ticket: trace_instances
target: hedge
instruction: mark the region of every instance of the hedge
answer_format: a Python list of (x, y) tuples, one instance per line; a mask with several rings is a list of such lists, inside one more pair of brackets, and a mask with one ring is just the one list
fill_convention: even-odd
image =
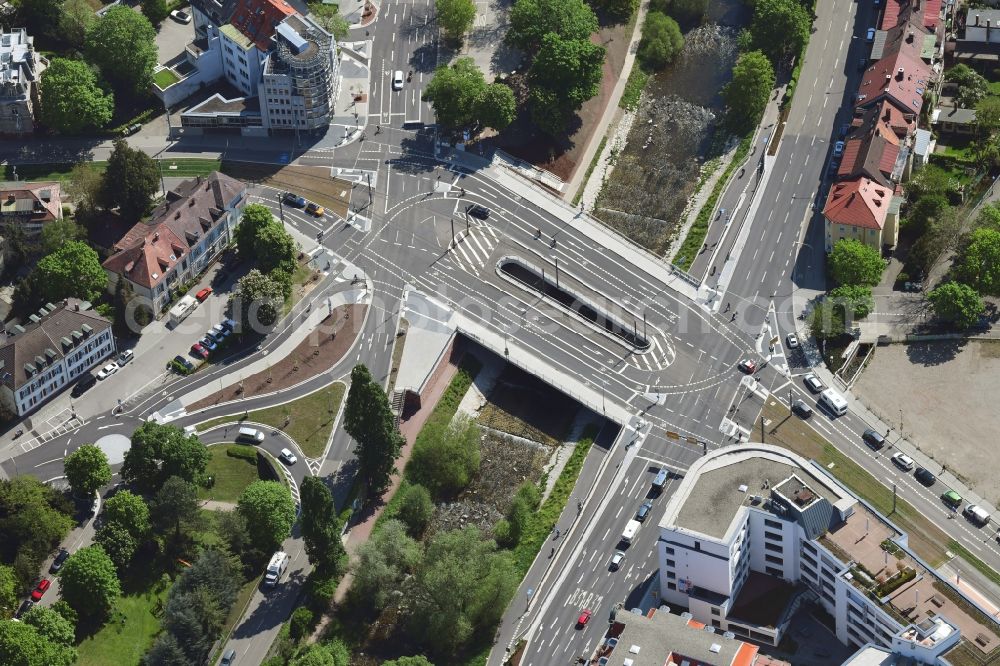
[(253, 446), (243, 445), (232, 445), (227, 448), (226, 452), (227, 456), (246, 460), (256, 465), (257, 459), (257, 451)]

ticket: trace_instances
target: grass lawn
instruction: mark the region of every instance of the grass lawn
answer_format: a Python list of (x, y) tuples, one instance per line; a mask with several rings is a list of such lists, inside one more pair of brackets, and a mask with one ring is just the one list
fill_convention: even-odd
[[(314, 458), (321, 456), (328, 439), (345, 393), (346, 387), (343, 383), (337, 382), (331, 386), (287, 404), (249, 413), (247, 420), (268, 425), (282, 430), (296, 442), (307, 457)], [(202, 432), (216, 425), (224, 423), (234, 423), (242, 419), (235, 416), (217, 418), (198, 425), (198, 429)], [(286, 416), (289, 420), (286, 427)]]
[(151, 591), (123, 597), (118, 601), (118, 608), (125, 620), (110, 621), (95, 634), (85, 639), (78, 647), (78, 659), (76, 663), (80, 666), (105, 666), (112, 663), (121, 666), (137, 666), (160, 630), (160, 619), (153, 613), (158, 601), (165, 602), (169, 587), (157, 593)]
[[(222, 160), (214, 159), (192, 158), (162, 159), (163, 176), (191, 177), (208, 174), (219, 169)], [(66, 183), (75, 164), (67, 163), (63, 164), (43, 164), (17, 165), (17, 179), (24, 180), (42, 181), (51, 180)], [(87, 163), (100, 173), (105, 172), (107, 161), (94, 161)], [(6, 165), (4, 172), (4, 180), (13, 180), (13, 169), (12, 165)]]
[(167, 159), (161, 160), (163, 172), (164, 176), (188, 177), (201, 176), (205, 176), (214, 171), (218, 171), (222, 161), (218, 159), (198, 158), (180, 158), (178, 159)]
[(211, 488), (198, 487), (198, 499), (231, 502), (236, 502), (243, 490), (248, 485), (259, 478), (256, 465), (245, 459), (231, 456), (227, 454), (228, 445), (223, 444), (209, 447), (210, 458), (205, 472), (215, 478), (215, 485)]
[(307, 264), (298, 264), (292, 276), (292, 296), (285, 301), (283, 309), (282, 316), (287, 315), (295, 305), (303, 296), (303, 288), (308, 282), (313, 274), (313, 270), (309, 268)]
[(163, 69), (153, 73), (153, 79), (156, 86), (162, 90), (164, 90), (180, 80), (178, 76), (171, 69)]

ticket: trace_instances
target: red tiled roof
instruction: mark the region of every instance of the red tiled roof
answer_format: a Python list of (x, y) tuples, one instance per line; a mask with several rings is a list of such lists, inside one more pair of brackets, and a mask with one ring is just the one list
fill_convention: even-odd
[(180, 239), (167, 227), (141, 238), (132, 245), (107, 259), (103, 264), (106, 269), (117, 274), (123, 274), (133, 282), (147, 288), (152, 288), (164, 279), (165, 274), (180, 261), (185, 251)]
[(888, 30), (913, 18), (912, 24), (920, 25), (934, 32), (940, 20), (941, 0), (886, 0), (885, 7), (880, 25), (881, 30)]
[(909, 3), (909, 0), (886, 0), (882, 20), (880, 25), (880, 29), (885, 30), (895, 27), (898, 23), (899, 15), (903, 5)]
[(931, 69), (922, 61), (909, 56), (901, 49), (897, 53), (882, 58), (862, 74), (862, 81), (855, 99), (855, 105), (860, 107), (869, 106), (883, 99), (888, 99), (900, 109), (907, 113), (919, 114), (923, 103), (923, 95), (931, 80)]
[(42, 182), (38, 183), (24, 182), (17, 183), (7, 183), (0, 190), (0, 218), (12, 219), (22, 217), (28, 217), (32, 223), (41, 223), (50, 222), (60, 218), (61, 214), (60, 184), (56, 182)]
[(893, 172), (894, 166), (899, 153), (899, 146), (887, 142), (882, 146), (881, 157), (878, 164), (878, 170), (883, 173), (890, 174)]
[(884, 224), (893, 191), (892, 188), (883, 186), (865, 177), (838, 183), (831, 188), (823, 214), (831, 223), (871, 229), (881, 229)]
[(276, 26), (289, 16), (298, 13), (286, 0), (240, 0), (231, 20), (232, 25), (253, 42), (260, 51), (267, 51), (270, 47), (270, 40), (276, 30)]
[(923, 0), (923, 26), (929, 29), (934, 30), (940, 20), (940, 15), (942, 3), (941, 0)]

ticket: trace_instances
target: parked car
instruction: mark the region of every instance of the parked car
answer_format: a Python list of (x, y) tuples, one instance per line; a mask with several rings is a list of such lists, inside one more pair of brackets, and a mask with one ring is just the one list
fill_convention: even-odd
[(219, 666), (232, 666), (234, 663), (236, 654), (234, 649), (230, 648), (232, 649), (227, 650), (219, 663)]
[(833, 156), (839, 159), (843, 154), (845, 146), (845, 142), (841, 140), (836, 141), (834, 145)]
[(914, 473), (916, 479), (926, 486), (932, 486), (936, 481), (935, 475), (925, 468), (918, 467)]
[(20, 618), (29, 610), (35, 605), (35, 602), (30, 599), (25, 599), (20, 605), (14, 615), (14, 618)]
[(291, 192), (285, 192), (282, 197), (284, 203), (293, 207), (304, 208), (307, 202), (304, 198)]
[(97, 377), (98, 380), (103, 380), (109, 377), (115, 373), (119, 370), (119, 366), (115, 362), (111, 362), (105, 366), (98, 372)]
[(316, 217), (322, 217), (325, 213), (325, 209), (317, 204), (311, 202), (306, 205), (305, 212)]
[(200, 358), (208, 360), (209, 355), (209, 351), (202, 346), (198, 343), (194, 343), (191, 347), (190, 350), (192, 354)]
[(199, 340), (198, 343), (210, 351), (214, 351), (217, 347), (217, 344), (207, 335)]
[(30, 595), (31, 599), (37, 603), (41, 600), (45, 593), (51, 587), (51, 581), (46, 578), (42, 578), (39, 582)]
[(54, 559), (49, 569), (49, 572), (54, 574), (59, 572), (66, 560), (70, 555), (69, 551), (62, 547)]
[(282, 461), (289, 465), (293, 465), (297, 462), (297, 458), (288, 448), (283, 448), (280, 452), (279, 457)]
[(198, 291), (195, 296), (199, 302), (203, 302), (213, 293), (213, 289), (209, 286)]
[(217, 324), (212, 327), (210, 332), (216, 340), (226, 339), (231, 333), (231, 330), (221, 324)]
[(403, 74), (401, 70), (395, 70), (393, 74), (392, 83), (392, 88), (395, 90), (402, 90), (404, 83), (404, 79)]
[(121, 132), (122, 136), (130, 136), (136, 133), (141, 129), (142, 125), (138, 123), (134, 123), (124, 128)]
[(624, 552), (619, 550), (615, 552), (610, 561), (609, 568), (612, 571), (617, 571), (620, 567), (623, 562), (625, 556)]
[(871, 447), (872, 449), (877, 450), (881, 449), (885, 444), (885, 438), (878, 432), (871, 428), (864, 430), (862, 437), (863, 441)]
[(786, 337), (786, 342), (787, 346), (791, 349), (797, 349), (800, 345), (799, 341), (795, 333), (789, 333)]
[(194, 365), (187, 359), (180, 355), (176, 355), (172, 360), (172, 361), (177, 363), (184, 367), (188, 371), (194, 371)]
[(181, 10), (175, 10), (170, 12), (171, 18), (178, 22), (182, 24), (189, 24), (192, 20), (191, 14), (185, 11)]
[(227, 330), (231, 333), (235, 331), (236, 323), (232, 320), (227, 318), (221, 322), (221, 326)]
[(870, 27), (867, 31), (866, 36), (866, 41), (871, 42), (875, 39), (874, 38), (876, 31), (874, 27)]
[(78, 397), (96, 384), (97, 380), (93, 374), (89, 373), (84, 373), (73, 387), (70, 394), (74, 397)]
[(822, 392), (826, 387), (821, 380), (818, 379), (815, 374), (809, 373), (804, 376), (803, 381), (806, 386), (812, 393), (817, 394)]
[(592, 610), (584, 608), (581, 612), (578, 618), (577, 625), (578, 627), (582, 627), (587, 625), (592, 615)]
[(753, 374), (757, 369), (757, 365), (755, 361), (751, 359), (743, 359), (738, 365), (738, 369), (746, 374)]
[(989, 523), (990, 515), (986, 510), (979, 506), (974, 504), (969, 504), (964, 508), (963, 513), (967, 518), (978, 526), (982, 527)]
[(900, 452), (896, 452), (891, 458), (892, 462), (902, 469), (908, 471), (914, 467), (914, 462), (912, 458)]
[(800, 399), (796, 399), (793, 403), (791, 408), (793, 412), (802, 418), (808, 418), (812, 416), (813, 410), (806, 402)]
[(131, 349), (126, 349), (120, 353), (116, 361), (117, 365), (121, 367), (132, 361), (134, 357), (134, 351)]
[(941, 495), (941, 499), (948, 505), (956, 509), (961, 506), (963, 499), (955, 490), (949, 490)]
[(644, 521), (652, 509), (653, 505), (652, 500), (647, 500), (640, 506), (635, 515), (635, 519), (641, 522), (645, 522)]
[(471, 216), (481, 220), (485, 220), (489, 218), (491, 212), (487, 207), (477, 204), (466, 206), (466, 212)]

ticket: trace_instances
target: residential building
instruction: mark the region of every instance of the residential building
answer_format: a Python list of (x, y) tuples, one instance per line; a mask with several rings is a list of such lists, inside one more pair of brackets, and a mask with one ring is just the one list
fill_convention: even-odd
[(908, 550), (907, 535), (829, 476), (823, 468), (786, 449), (771, 445), (751, 443), (724, 447), (702, 457), (686, 473), (666, 507), (658, 542), (660, 599), (674, 607), (685, 608), (695, 620), (742, 639), (778, 645), (792, 617), (805, 602), (818, 604), (832, 617), (837, 640), (856, 649), (869, 644), (888, 649), (919, 664), (944, 664), (949, 655), (956, 655), (956, 664), (984, 658), (1000, 646), (1000, 625), (948, 579), (943, 578)]
[(898, 240), (898, 204), (892, 204), (895, 193), (892, 186), (885, 186), (863, 175), (854, 179), (837, 183), (831, 187), (823, 213), (825, 220), (825, 248), (829, 253), (838, 241), (844, 239), (858, 240), (880, 251), (887, 247), (895, 247)]
[(31, 134), (34, 130), (34, 110), (38, 102), (38, 83), (42, 73), (48, 64), (47, 60), (36, 53), (33, 47), (33, 37), (29, 37), (24, 27), (7, 32), (0, 32), (0, 135), (12, 135), (19, 136)]
[(24, 416), (59, 393), (69, 384), (114, 354), (116, 350), (110, 322), (91, 309), (90, 304), (76, 299), (67, 299), (58, 305), (47, 304), (36, 314), (31, 315), (27, 324), (14, 326), (7, 331), (7, 338), (0, 348), (0, 400), (6, 409), (20, 416)]
[(942, 105), (931, 112), (931, 125), (938, 132), (944, 134), (954, 134), (970, 136), (974, 135), (976, 131), (976, 110), (963, 108), (955, 106), (946, 106)]
[(943, 27), (944, 21), (941, 16), (942, 0), (886, 0), (879, 27), (883, 30), (888, 30), (902, 24), (923, 28), (927, 33), (934, 33)]
[(901, 49), (876, 62), (862, 73), (862, 81), (855, 99), (855, 106), (861, 108), (869, 107), (885, 100), (889, 101), (905, 114), (919, 115), (924, 102), (924, 95), (932, 84), (932, 69), (920, 59), (915, 58), (906, 50)]
[(309, 132), (327, 127), (333, 111), (339, 85), (337, 58), (332, 36), (309, 19), (297, 15), (289, 17), (276, 27), (275, 46), (265, 60), (261, 98), (265, 127)]
[(114, 292), (119, 279), (127, 279), (135, 294), (148, 299), (154, 312), (161, 312), (171, 301), (171, 288), (195, 278), (230, 244), (233, 232), (246, 202), (247, 187), (243, 182), (214, 171), (208, 176), (186, 181), (167, 193), (166, 201), (154, 210), (149, 221), (136, 224), (113, 248), (114, 253), (102, 264), (109, 276), (109, 291)]
[(18, 225), (27, 237), (37, 237), (46, 224), (62, 218), (62, 206), (59, 182), (5, 182), (0, 184), (0, 223), (6, 228)]
[(841, 178), (855, 178), (863, 176), (885, 187), (892, 187), (892, 182), (900, 180), (906, 165), (908, 150), (901, 150), (898, 137), (892, 132), (875, 122), (866, 134), (858, 130), (847, 138), (843, 155), (837, 174)]
[(970, 8), (966, 10), (965, 25), (965, 41), (984, 43), (1000, 43), (1000, 9), (982, 8)]

